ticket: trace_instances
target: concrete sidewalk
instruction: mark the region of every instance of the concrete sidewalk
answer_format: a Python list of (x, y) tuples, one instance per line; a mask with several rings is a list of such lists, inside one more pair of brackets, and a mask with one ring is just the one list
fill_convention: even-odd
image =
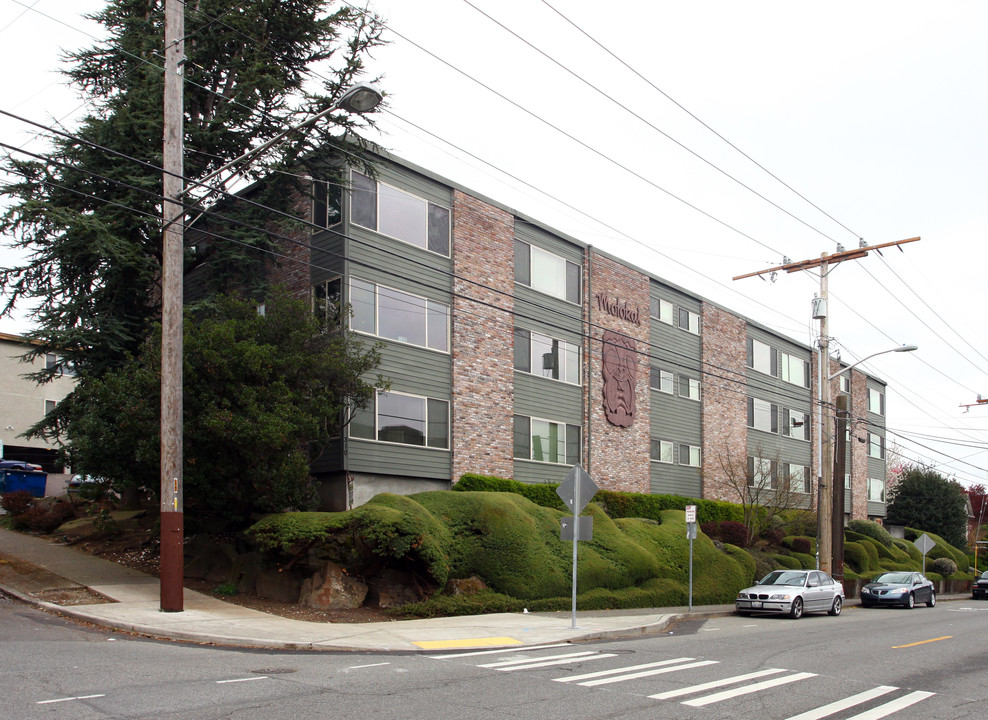
[[(316, 623), (289, 619), (237, 606), (186, 588), (183, 613), (160, 612), (160, 587), (158, 579), (46, 539), (0, 529), (0, 589), (26, 602), (103, 627), (154, 637), (228, 646), (291, 649), (365, 651), (411, 651), (522, 646), (640, 636), (662, 632), (674, 619), (711, 616), (733, 612), (733, 605), (694, 608), (691, 614), (685, 608), (577, 613), (575, 629), (571, 613), (511, 613), (369, 623)], [(49, 591), (85, 588), (99, 594), (111, 602), (64, 606), (41, 600)]]

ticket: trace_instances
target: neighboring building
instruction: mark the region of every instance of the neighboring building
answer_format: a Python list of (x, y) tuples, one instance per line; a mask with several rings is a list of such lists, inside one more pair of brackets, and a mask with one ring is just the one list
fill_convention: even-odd
[(40, 355), (31, 363), (24, 362), (23, 357), (30, 348), (29, 342), (20, 336), (0, 333), (0, 440), (2, 444), (2, 455), (4, 459), (25, 461), (41, 465), (49, 473), (60, 473), (64, 470), (59, 463), (56, 448), (43, 440), (35, 438), (28, 439), (20, 435), (37, 423), (72, 391), (75, 381), (73, 377), (65, 375), (41, 386), (23, 376), (44, 368), (45, 363), (53, 364), (57, 361), (54, 355)]
[[(301, 262), (283, 261), (275, 272), (300, 295), (311, 293), (315, 311), (329, 318), (340, 299), (352, 307), (351, 330), (383, 345), (381, 372), (392, 380), (391, 391), (378, 394), (370, 408), (355, 411), (346, 433), (313, 465), (327, 506), (337, 510), (363, 503), (378, 492), (406, 493), (448, 487), (467, 471), (531, 482), (560, 482), (577, 462), (604, 488), (738, 501), (738, 481), (771, 489), (790, 488), (801, 507), (816, 505), (818, 456), (814, 412), (817, 370), (812, 349), (669, 282), (404, 161), (381, 156), (376, 179), (350, 169), (347, 193), (317, 179), (313, 184), (311, 247), (287, 243), (283, 252)], [(847, 457), (846, 516), (880, 518), (885, 515), (885, 384), (853, 369), (834, 382), (833, 392), (850, 394), (852, 422)]]

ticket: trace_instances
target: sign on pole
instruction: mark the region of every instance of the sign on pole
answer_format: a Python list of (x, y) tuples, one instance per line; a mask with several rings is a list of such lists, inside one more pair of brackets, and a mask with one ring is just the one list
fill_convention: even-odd
[(692, 611), (693, 583), (693, 542), (697, 536), (696, 517), (697, 505), (687, 505), (685, 508), (685, 515), (687, 526), (687, 538), (689, 541), (689, 581), (688, 610)]
[(581, 466), (577, 464), (571, 470), (564, 481), (557, 488), (557, 494), (572, 512), (574, 517), (561, 518), (561, 540), (573, 542), (572, 559), (572, 627), (576, 629), (577, 571), (578, 541), (592, 539), (592, 516), (580, 517), (580, 513), (600, 488), (595, 483)]
[(923, 555), (923, 571), (925, 574), (925, 566), (926, 554), (935, 547), (936, 544), (928, 534), (924, 533), (914, 541), (914, 545), (920, 550)]

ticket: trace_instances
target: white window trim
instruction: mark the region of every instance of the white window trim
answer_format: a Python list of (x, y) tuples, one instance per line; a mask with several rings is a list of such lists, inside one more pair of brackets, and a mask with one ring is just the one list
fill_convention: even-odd
[[(374, 332), (370, 333), (353, 327), (353, 315), (351, 314), (348, 321), (348, 328), (354, 333), (429, 351), (447, 355), (451, 354), (451, 306), (446, 303), (400, 289), (384, 285), (356, 276), (350, 276), (347, 283), (348, 299), (352, 302), (352, 283), (355, 279), (373, 286), (374, 290)], [(426, 340), (429, 336), (429, 318), (428, 307), (431, 302), (446, 308), (446, 350), (433, 348), (429, 346), (380, 335), (379, 308), (379, 292), (381, 288), (424, 300), (426, 304)]]
[(670, 447), (672, 459), (667, 461), (659, 459), (650, 458), (650, 462), (659, 464), (670, 465), (675, 465), (675, 449), (676, 443), (672, 441), (655, 439), (651, 439), (650, 442), (656, 442), (660, 443), (660, 457), (662, 456), (661, 446), (666, 445)]
[[(678, 464), (687, 467), (702, 467), (702, 448), (700, 445), (696, 445), (689, 443), (679, 443), (680, 456), (678, 459)], [(697, 449), (697, 462), (695, 465), (691, 462), (684, 462), (682, 456), (682, 448), (685, 447), (690, 448), (690, 450)], [(688, 456), (692, 455), (691, 451)], [(691, 457), (686, 458), (691, 460)]]
[[(351, 424), (347, 425), (347, 434), (348, 440), (363, 442), (371, 442), (379, 444), (407, 448), (412, 448), (450, 453), (452, 444), (451, 421), (451, 401), (444, 399), (404, 392), (376, 390), (373, 403), (374, 431), (374, 438), (355, 437), (350, 432)], [(418, 445), (377, 439), (380, 430), (378, 396), (389, 394), (425, 400), (426, 404), (426, 445)], [(441, 448), (428, 445), (428, 427), (429, 423), (428, 414), (428, 400), (444, 402), (446, 407), (447, 448)]]

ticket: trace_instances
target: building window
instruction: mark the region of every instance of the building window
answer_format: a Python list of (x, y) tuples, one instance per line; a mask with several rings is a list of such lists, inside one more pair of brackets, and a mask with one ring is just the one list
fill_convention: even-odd
[(868, 501), (885, 502), (885, 480), (873, 478), (868, 478)]
[(747, 366), (757, 371), (803, 387), (809, 387), (809, 362), (801, 357), (779, 351), (765, 343), (750, 337), (747, 340)]
[(769, 459), (749, 456), (747, 459), (748, 468), (747, 481), (748, 486), (760, 490), (776, 489), (778, 486), (778, 463)]
[(849, 376), (843, 373), (839, 378), (839, 382), (840, 392), (846, 394), (850, 394), (851, 386), (851, 381)]
[(580, 303), (581, 289), (580, 266), (561, 257), (516, 239), (515, 244), (515, 281), (538, 291), (576, 304)]
[(650, 387), (655, 390), (669, 394), (674, 394), (674, 377), (672, 372), (662, 370), (652, 367), (650, 370)]
[(340, 325), (340, 312), (342, 300), (342, 278), (335, 278), (315, 285), (312, 289), (312, 307), (314, 315), (318, 318), (323, 328), (335, 327)]
[(679, 376), (679, 392), (680, 396), (691, 400), (700, 401), (700, 381), (695, 379), (684, 376)]
[(880, 415), (885, 415), (885, 396), (883, 392), (874, 388), (868, 388), (868, 411)]
[(868, 455), (873, 458), (884, 459), (885, 457), (885, 438), (873, 433), (868, 433)]
[(759, 399), (748, 397), (748, 427), (765, 432), (777, 433), (779, 430), (779, 409), (777, 405)]
[(697, 467), (701, 467), (701, 450), (700, 446), (685, 444), (680, 444), (679, 449), (679, 463), (686, 466)]
[(670, 464), (674, 463), (674, 444), (669, 441), (650, 439), (650, 460), (656, 462)]
[(672, 325), (674, 316), (674, 305), (668, 301), (658, 298), (651, 297), (650, 300), (650, 313), (651, 317), (655, 318), (667, 324)]
[(58, 401), (52, 400), (45, 400), (44, 403), (45, 407), (44, 411), (46, 415), (50, 413), (55, 410)]
[(574, 384), (580, 384), (580, 347), (574, 344), (520, 328), (514, 328), (514, 369)]
[(791, 464), (787, 464), (787, 471), (788, 485), (790, 492), (808, 494), (811, 492), (811, 483), (810, 468), (807, 466)]
[(442, 449), (449, 449), (449, 403), (441, 400), (392, 392), (378, 392), (368, 408), (354, 410), (350, 426), (350, 437), (385, 442)]
[(57, 355), (48, 352), (45, 356), (45, 366), (47, 370), (52, 370), (57, 366), (58, 360)]
[(514, 458), (519, 459), (570, 465), (574, 465), (580, 463), (580, 448), (581, 428), (575, 425), (518, 415), (514, 415)]
[(333, 227), (342, 221), (342, 192), (339, 184), (318, 180), (314, 180), (312, 184), (312, 223), (321, 228)]
[(700, 334), (700, 319), (699, 314), (680, 308), (678, 314), (678, 327), (694, 334)]
[(397, 188), (377, 181), (356, 171), (352, 171), (351, 210), (351, 221), (355, 224), (444, 256), (449, 256), (450, 213), (448, 209), (430, 202)]
[(366, 333), (401, 342), (446, 352), (449, 346), (449, 305), (355, 278), (350, 279), (350, 303), (352, 310), (350, 325), (352, 330)]
[(782, 425), (781, 423), (782, 434), (788, 437), (808, 441), (810, 440), (810, 417), (808, 413), (784, 408), (782, 411)]

